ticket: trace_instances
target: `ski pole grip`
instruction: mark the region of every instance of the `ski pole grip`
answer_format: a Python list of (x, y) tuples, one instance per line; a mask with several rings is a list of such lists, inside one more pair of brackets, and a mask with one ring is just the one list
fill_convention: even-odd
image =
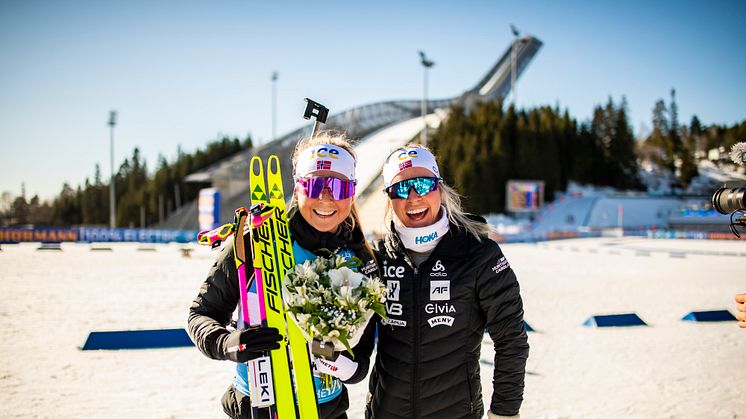
[(306, 119), (310, 119), (312, 117), (316, 118), (311, 137), (315, 136), (319, 129), (321, 124), (326, 122), (329, 110), (329, 109), (319, 103), (312, 100), (308, 98), (305, 98), (306, 106), (303, 117)]

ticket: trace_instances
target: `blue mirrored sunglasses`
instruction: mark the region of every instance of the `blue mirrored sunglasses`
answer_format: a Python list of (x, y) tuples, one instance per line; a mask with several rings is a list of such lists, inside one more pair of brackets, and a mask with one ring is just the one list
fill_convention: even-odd
[(410, 189), (414, 188), (415, 192), (421, 196), (427, 195), (429, 193), (438, 189), (438, 183), (443, 179), (438, 177), (418, 177), (410, 179), (397, 182), (384, 189), (384, 192), (392, 199), (408, 199)]

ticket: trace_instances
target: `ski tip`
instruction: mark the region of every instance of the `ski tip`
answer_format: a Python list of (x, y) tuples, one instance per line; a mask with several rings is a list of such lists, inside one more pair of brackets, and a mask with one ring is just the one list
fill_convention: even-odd
[(233, 224), (225, 224), (213, 230), (206, 230), (199, 232), (197, 237), (199, 245), (204, 245), (209, 246), (214, 249), (220, 246), (224, 240), (228, 238), (233, 232)]
[(253, 156), (250, 162), (250, 175), (253, 176), (263, 177), (263, 166), (262, 159), (258, 156)]
[(278, 156), (276, 155), (271, 155), (268, 160), (268, 172), (273, 175), (279, 174), (281, 172), (280, 167), (280, 161)]

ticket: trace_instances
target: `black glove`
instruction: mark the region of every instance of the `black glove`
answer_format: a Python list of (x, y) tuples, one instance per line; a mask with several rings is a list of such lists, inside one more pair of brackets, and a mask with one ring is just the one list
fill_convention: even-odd
[(277, 328), (257, 326), (253, 326), (247, 329), (236, 330), (226, 335), (221, 336), (218, 340), (218, 347), (224, 358), (239, 363), (243, 363), (261, 356), (263, 352), (280, 348), (279, 341), (283, 340)]

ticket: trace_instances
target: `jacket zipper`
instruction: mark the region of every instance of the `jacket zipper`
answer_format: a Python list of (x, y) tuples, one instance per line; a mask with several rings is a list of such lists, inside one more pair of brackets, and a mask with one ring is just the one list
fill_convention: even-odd
[(419, 303), (420, 281), (418, 268), (414, 266), (414, 279), (413, 294), (414, 298), (413, 313), (413, 322), (414, 338), (412, 347), (413, 355), (413, 369), (412, 392), (412, 399), (413, 417), (419, 417), (417, 403), (419, 397), (417, 393), (418, 371), (419, 360), (418, 353), (420, 329), (419, 324)]

